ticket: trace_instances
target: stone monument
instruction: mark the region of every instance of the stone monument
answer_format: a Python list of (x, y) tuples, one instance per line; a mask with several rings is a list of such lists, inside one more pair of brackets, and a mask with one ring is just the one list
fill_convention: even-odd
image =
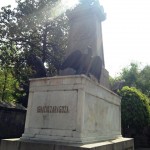
[(133, 140), (123, 138), (121, 134), (121, 105), (120, 107), (121, 100), (119, 96), (108, 89), (108, 73), (105, 69), (102, 38), (101, 21), (105, 20), (105, 14), (102, 7), (92, 0), (86, 0), (91, 2), (85, 5), (78, 5), (73, 11), (68, 14), (70, 21), (70, 27), (68, 47), (66, 58), (74, 51), (77, 49), (84, 53), (84, 51), (89, 45), (93, 51), (93, 56), (99, 56), (102, 61), (102, 68), (100, 83), (93, 80), (85, 75), (68, 75), (68, 71), (65, 72), (63, 76), (50, 77), (34, 79), (30, 80), (30, 90), (26, 120), (24, 135), (18, 140), (3, 140), (1, 144), (1, 150), (10, 150), (9, 146), (13, 150), (24, 150), (28, 149), (37, 150), (49, 149), (56, 150), (80, 150), (85, 149), (96, 150), (133, 150), (134, 148)]
[[(91, 47), (93, 56), (98, 56), (101, 58), (102, 62), (102, 72), (100, 82), (100, 84), (104, 86), (105, 87), (109, 88), (109, 80), (108, 82), (109, 76), (108, 72), (105, 68), (104, 57), (103, 46), (102, 31), (102, 27), (101, 22), (105, 20), (106, 18), (106, 14), (105, 14), (102, 6), (95, 0), (95, 2), (94, 4), (94, 0), (81, 0), (83, 4), (78, 5), (73, 11), (68, 12), (67, 17), (68, 15), (70, 26), (69, 37), (68, 42), (68, 46), (66, 56), (66, 58), (74, 51), (78, 49), (79, 50), (84, 53), (88, 46)], [(68, 75), (70, 72), (67, 70), (62, 73), (64, 75)]]

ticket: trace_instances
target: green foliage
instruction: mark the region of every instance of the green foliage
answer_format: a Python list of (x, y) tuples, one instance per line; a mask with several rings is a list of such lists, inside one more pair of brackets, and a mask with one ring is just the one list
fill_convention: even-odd
[(125, 80), (126, 81), (126, 85), (132, 87), (136, 87), (136, 83), (138, 78), (139, 72), (139, 68), (138, 64), (134, 63), (131, 63), (130, 66), (122, 69), (121, 77), (120, 78)]
[(145, 66), (141, 71), (139, 74), (137, 81), (137, 88), (138, 88), (149, 97), (150, 97), (150, 66)]
[(114, 78), (110, 78), (112, 79), (110, 80), (113, 85), (116, 81), (118, 81), (125, 80), (125, 84), (123, 84), (130, 87), (134, 87), (138, 89), (143, 93), (147, 95), (149, 98), (150, 96), (150, 66), (145, 66), (142, 70), (139, 65), (140, 64), (135, 63), (131, 63), (130, 66), (123, 68), (121, 73), (120, 76)]
[(10, 67), (9, 69), (7, 68), (3, 69), (4, 70), (0, 69), (0, 101), (11, 102), (15, 103), (16, 101), (15, 96), (14, 98), (15, 92), (15, 90), (18, 86), (17, 80), (15, 79), (11, 73)]
[(109, 81), (112, 88), (116, 82), (121, 81), (121, 78), (120, 77), (116, 77), (114, 78), (110, 76), (109, 79)]
[[(43, 62), (46, 66), (48, 71), (48, 76), (53, 76), (58, 74), (60, 65), (63, 60), (63, 56), (65, 52), (67, 39), (68, 31), (67, 17), (66, 17), (62, 6), (60, 6), (60, 0), (23, 0), (25, 1), (17, 0), (18, 6), (13, 11), (10, 6), (3, 7), (0, 13), (0, 68), (4, 69), (11, 68), (11, 74), (13, 79), (17, 80), (19, 87), (15, 89), (17, 101), (21, 102), (25, 97), (27, 104), (27, 98), (29, 83), (29, 78), (32, 78), (33, 74), (31, 69), (27, 63), (27, 59), (30, 54), (34, 53), (41, 58)], [(19, 96), (22, 95), (22, 97)]]
[(140, 132), (143, 127), (149, 125), (150, 123), (150, 107), (149, 102), (150, 102), (147, 96), (143, 94), (137, 89), (133, 87), (130, 88), (126, 86), (127, 87), (123, 87), (122, 90), (120, 90), (118, 94), (122, 97), (121, 104), (121, 109), (122, 123), (122, 127), (123, 131), (124, 131), (129, 128), (134, 129), (137, 131), (135, 132)]

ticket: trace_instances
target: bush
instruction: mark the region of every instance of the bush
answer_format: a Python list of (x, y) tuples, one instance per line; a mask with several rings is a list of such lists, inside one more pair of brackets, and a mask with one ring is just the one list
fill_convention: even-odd
[(141, 92), (135, 88), (133, 87), (130, 88), (126, 86), (127, 87), (123, 87), (118, 93), (122, 98), (121, 104), (122, 126), (123, 134), (126, 130), (130, 129), (134, 129), (136, 133), (140, 133), (141, 130), (141, 133), (144, 127), (149, 125), (150, 121), (150, 111), (149, 98)]

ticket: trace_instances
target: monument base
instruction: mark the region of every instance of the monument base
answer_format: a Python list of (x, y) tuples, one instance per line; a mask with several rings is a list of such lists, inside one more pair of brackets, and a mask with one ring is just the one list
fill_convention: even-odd
[(134, 150), (134, 148), (133, 139), (125, 138), (119, 138), (119, 139), (102, 142), (87, 144), (68, 144), (52, 142), (30, 141), (22, 141), (19, 139), (6, 139), (1, 141), (1, 143), (0, 150), (84, 150), (82, 149), (87, 150)]
[(26, 119), (25, 131), (21, 138), (23, 140), (52, 141), (68, 143), (87, 143), (105, 141), (115, 139), (122, 137), (121, 134), (121, 111), (120, 105), (121, 101), (119, 96), (84, 75), (75, 75), (71, 76), (62, 76), (46, 78), (34, 79), (31, 80), (27, 114)]

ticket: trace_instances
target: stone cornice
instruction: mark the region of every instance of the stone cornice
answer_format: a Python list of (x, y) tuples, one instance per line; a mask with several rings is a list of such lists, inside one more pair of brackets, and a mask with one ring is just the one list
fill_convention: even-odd
[(78, 6), (71, 11), (69, 11), (68, 10), (67, 15), (70, 21), (75, 19), (78, 18), (86, 17), (92, 15), (90, 16), (95, 15), (97, 16), (97, 17), (101, 22), (105, 20), (106, 18), (106, 13), (104, 11), (103, 6), (99, 6), (95, 5), (85, 6), (80, 5)]

